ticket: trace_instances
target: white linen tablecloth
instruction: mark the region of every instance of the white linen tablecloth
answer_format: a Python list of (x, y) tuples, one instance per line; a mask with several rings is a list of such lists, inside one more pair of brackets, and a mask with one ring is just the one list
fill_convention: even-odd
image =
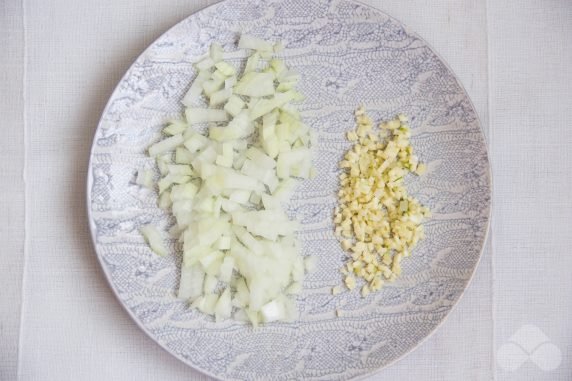
[[(146, 0), (80, 2), (71, 0), (4, 0), (0, 5), (0, 46), (4, 54), (0, 64), (0, 282), (0, 380), (209, 380), (169, 355), (139, 330), (113, 296), (96, 259), (89, 236), (85, 202), (85, 185), (89, 147), (103, 107), (117, 82), (140, 52), (172, 25), (214, 1)], [(572, 185), (572, 2), (568, 0), (409, 0), (364, 1), (399, 19), (429, 42), (460, 78), (476, 107), (489, 142), (494, 184), (493, 220), (489, 239), (473, 282), (441, 328), (412, 354), (367, 380), (572, 380), (572, 199), (568, 194)]]

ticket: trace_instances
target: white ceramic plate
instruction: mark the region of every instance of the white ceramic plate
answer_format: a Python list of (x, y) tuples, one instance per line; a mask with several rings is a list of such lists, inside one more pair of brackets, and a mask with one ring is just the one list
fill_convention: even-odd
[[(161, 346), (189, 365), (213, 377), (231, 380), (284, 380), (291, 379), (320, 380), (350, 379), (377, 371), (412, 350), (440, 324), (463, 293), (479, 261), (489, 221), (491, 185), (486, 146), (473, 105), (452, 72), (423, 40), (392, 18), (375, 9), (350, 1), (299, 0), (237, 1), (221, 2), (189, 17), (164, 34), (138, 58), (120, 82), (104, 112), (93, 142), (87, 190), (90, 223), (97, 255), (117, 297), (140, 327)], [(304, 120), (319, 136), (316, 152), (317, 178), (302, 183), (288, 208), (302, 223), (300, 238), (304, 255), (311, 254), (319, 258), (318, 270), (306, 278), (304, 291), (298, 301), (301, 317), (296, 323), (271, 324), (255, 330), (248, 325), (232, 321), (214, 323), (212, 319), (187, 308), (186, 303), (175, 298), (180, 260), (171, 241), (171, 254), (163, 259), (151, 253), (137, 230), (140, 225), (150, 223), (167, 227), (171, 219), (156, 207), (156, 195), (143, 191), (133, 183), (137, 169), (154, 164), (144, 153), (150, 143), (157, 140), (165, 120), (182, 115), (181, 99), (195, 74), (192, 65), (214, 40), (220, 42), (228, 52), (236, 49), (237, 36), (242, 32), (285, 42), (285, 61), (302, 74), (300, 89), (308, 98), (300, 107)], [(338, 160), (347, 146), (343, 133), (353, 127), (353, 109), (363, 103), (376, 120), (387, 119), (400, 112), (410, 115), (414, 147), (429, 169), (424, 177), (407, 179), (412, 194), (431, 208), (435, 216), (426, 223), (426, 238), (403, 264), (403, 275), (397, 282), (364, 299), (354, 292), (331, 296), (331, 287), (340, 283), (339, 269), (346, 258), (333, 234), (332, 211), (336, 201)], [(341, 318), (335, 316), (336, 307), (344, 312)]]

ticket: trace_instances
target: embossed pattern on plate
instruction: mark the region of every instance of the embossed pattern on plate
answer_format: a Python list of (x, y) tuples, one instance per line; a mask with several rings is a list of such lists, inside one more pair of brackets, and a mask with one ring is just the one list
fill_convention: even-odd
[[(90, 161), (87, 196), (90, 224), (97, 255), (117, 297), (137, 323), (154, 340), (182, 361), (213, 377), (231, 380), (273, 379), (340, 380), (362, 376), (382, 368), (409, 352), (440, 324), (465, 289), (479, 260), (489, 223), (491, 186), (486, 144), (473, 105), (449, 68), (421, 39), (392, 18), (375, 9), (351, 1), (339, 0), (238, 0), (219, 3), (188, 17), (160, 37), (137, 59), (116, 88), (104, 112), (94, 139)], [(136, 170), (154, 164), (144, 153), (150, 143), (159, 139), (161, 128), (167, 119), (181, 117), (180, 101), (195, 74), (192, 64), (215, 41), (221, 42), (236, 63), (246, 54), (235, 50), (240, 31), (285, 43), (285, 61), (303, 75), (299, 89), (308, 97), (300, 107), (304, 120), (319, 136), (316, 153), (317, 178), (301, 183), (288, 207), (288, 213), (303, 222), (299, 237), (304, 255), (318, 256), (318, 270), (306, 278), (298, 303), (301, 314), (299, 322), (271, 324), (258, 329), (231, 320), (215, 324), (212, 319), (187, 308), (186, 303), (175, 298), (180, 261), (174, 240), (170, 244), (171, 255), (161, 258), (151, 253), (138, 232), (139, 225), (153, 223), (166, 228), (172, 220), (156, 206), (156, 196), (134, 184)], [(426, 237), (403, 264), (403, 276), (396, 282), (362, 300), (356, 292), (331, 296), (330, 287), (340, 283), (339, 268), (346, 258), (333, 234), (332, 215), (337, 187), (337, 163), (348, 145), (343, 133), (353, 127), (353, 109), (363, 102), (375, 120), (387, 119), (400, 112), (410, 115), (414, 147), (429, 169), (425, 176), (408, 178), (409, 191), (432, 209), (435, 216), (426, 223)], [(342, 317), (335, 317), (335, 308), (343, 311)]]

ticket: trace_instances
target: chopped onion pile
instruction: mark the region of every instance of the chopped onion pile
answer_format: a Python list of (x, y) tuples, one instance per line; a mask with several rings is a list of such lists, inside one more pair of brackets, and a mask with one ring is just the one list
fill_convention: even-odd
[[(254, 37), (242, 35), (238, 47), (253, 50), (240, 77), (232, 64), (223, 60), (225, 54), (219, 44), (213, 44), (208, 55), (196, 64), (197, 74), (182, 102), (185, 106), (185, 121), (173, 121), (162, 131), (167, 137), (148, 148), (149, 155), (155, 157), (162, 176), (158, 183), (160, 207), (171, 211), (177, 221), (170, 233), (179, 239), (183, 246), (183, 260), (178, 297), (191, 301), (191, 307), (215, 317), (217, 321), (233, 317), (239, 320), (249, 321), (256, 327), (259, 322), (290, 321), (296, 319), (298, 314), (295, 302), (289, 295), (299, 294), (304, 273), (315, 267), (315, 259), (300, 256), (295, 235), (297, 223), (289, 219), (283, 209), (283, 204), (288, 201), (299, 178), (313, 177), (310, 130), (301, 120), (299, 113), (293, 103), (304, 98), (295, 88), (300, 75), (288, 69), (283, 61), (271, 57), (281, 47)], [(141, 230), (153, 250), (162, 255), (166, 253), (155, 229), (147, 226)], [(143, 171), (136, 183), (149, 186), (149, 175)], [(198, 131), (206, 125), (206, 136)]]
[[(411, 135), (406, 116), (400, 115), (393, 120), (380, 124), (380, 131), (373, 131), (373, 121), (366, 115), (364, 110), (362, 106), (356, 112), (357, 129), (347, 133), (347, 138), (354, 143), (352, 149), (347, 152), (339, 166), (344, 170), (340, 175), (339, 205), (335, 211), (336, 235), (340, 238), (343, 249), (351, 252), (351, 257), (341, 271), (345, 276), (345, 285), (350, 290), (356, 287), (356, 277), (361, 278), (366, 282), (361, 289), (362, 296), (367, 296), (370, 292), (379, 290), (385, 281), (393, 282), (401, 273), (401, 259), (410, 255), (411, 251), (424, 236), (422, 220), (430, 215), (429, 210), (420, 204), (418, 200), (408, 195), (404, 182), (404, 176), (410, 172), (420, 175), (424, 173), (426, 168), (413, 153), (413, 149), (409, 141)], [(331, 292), (335, 295), (342, 291), (337, 285)]]

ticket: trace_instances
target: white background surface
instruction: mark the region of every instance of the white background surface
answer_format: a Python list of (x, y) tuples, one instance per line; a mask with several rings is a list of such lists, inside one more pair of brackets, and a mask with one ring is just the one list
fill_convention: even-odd
[[(88, 151), (101, 112), (116, 83), (141, 51), (173, 24), (214, 1), (146, 0), (80, 2), (71, 0), (5, 0), (0, 2), (0, 45), (4, 57), (0, 62), (0, 311), (0, 380), (208, 380), (169, 355), (140, 331), (116, 301), (101, 272), (90, 242), (84, 201)], [(486, 249), (472, 284), (442, 327), (416, 351), (368, 380), (572, 380), (572, 154), (572, 2), (567, 0), (410, 0), (371, 0), (367, 2), (402, 21), (429, 42), (457, 74), (475, 104), (488, 139), (493, 170), (494, 191), (493, 222)], [(563, 359), (551, 372), (529, 360), (514, 371), (496, 359), (514, 333), (527, 323), (545, 332)], [(530, 350), (532, 357), (557, 361), (557, 353), (543, 358), (535, 348)]]

